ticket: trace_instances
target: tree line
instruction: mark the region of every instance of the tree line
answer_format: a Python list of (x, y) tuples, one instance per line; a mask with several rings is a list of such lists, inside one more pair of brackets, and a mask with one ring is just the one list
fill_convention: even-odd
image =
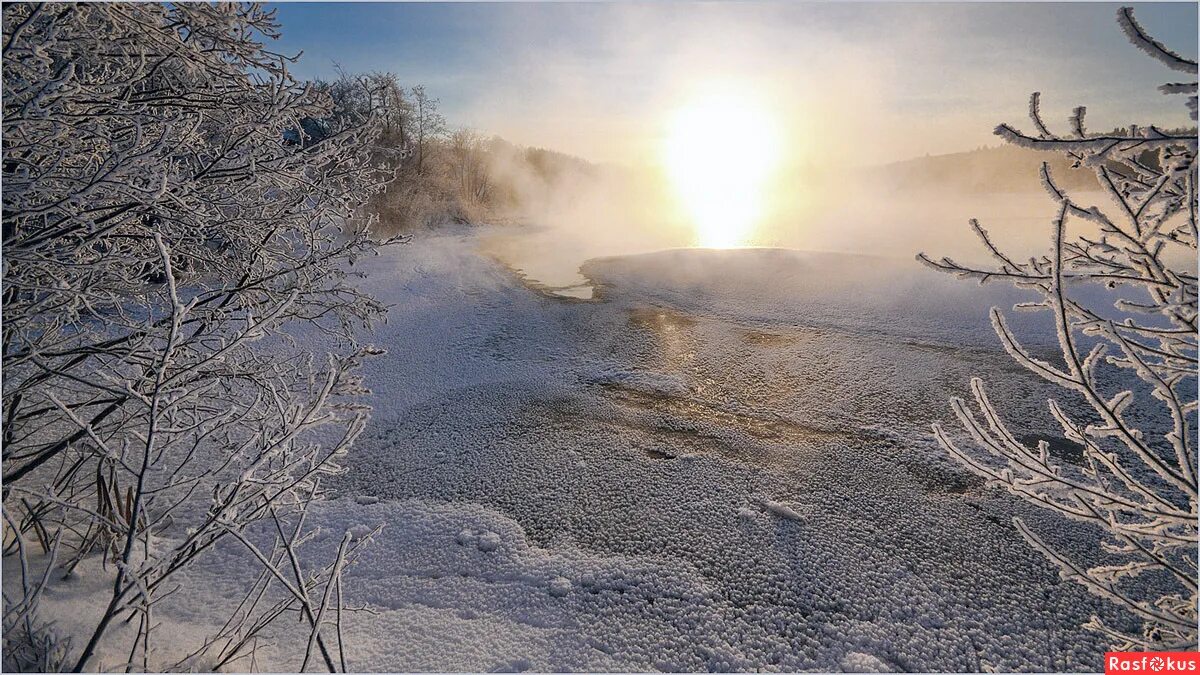
[(496, 136), (489, 137), (472, 128), (450, 126), (440, 109), (440, 100), (431, 96), (423, 85), (405, 86), (396, 74), (387, 71), (358, 74), (341, 73), (337, 79), (313, 81), (314, 89), (328, 95), (335, 106), (328, 118), (306, 119), (302, 127), (309, 143), (322, 140), (332, 130), (351, 125), (373, 124), (379, 131), (371, 147), (372, 163), (387, 167), (391, 179), (368, 201), (367, 210), (378, 218), (380, 232), (394, 233), (451, 223), (474, 223), (518, 217), (524, 202), (550, 188), (567, 174), (589, 173), (595, 168), (584, 160), (542, 148), (517, 146)]

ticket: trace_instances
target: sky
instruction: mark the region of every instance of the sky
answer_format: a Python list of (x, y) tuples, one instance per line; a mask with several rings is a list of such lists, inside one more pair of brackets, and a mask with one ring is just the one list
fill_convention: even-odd
[[(1181, 97), (1162, 96), (1155, 87), (1181, 77), (1131, 47), (1115, 24), (1116, 3), (814, 3), (766, 2), (700, 3), (676, 1), (653, 3), (277, 3), (283, 36), (272, 48), (289, 54), (304, 51), (293, 72), (303, 78), (334, 78), (337, 65), (348, 72), (393, 71), (407, 84), (421, 84), (439, 100), (450, 124), (501, 136), (515, 143), (554, 149), (594, 161), (653, 165), (673, 111), (699, 93), (765, 100), (786, 124), (791, 141), (807, 147), (812, 163), (834, 156), (851, 164), (875, 164), (999, 143), (991, 131), (1000, 121), (1027, 127), (1028, 93), (1041, 90), (1043, 114), (1063, 129), (1073, 107), (1086, 104), (1091, 129), (1135, 124), (1190, 125)], [(1193, 59), (1197, 51), (1197, 7), (1195, 3), (1134, 4), (1138, 19), (1162, 42)]]

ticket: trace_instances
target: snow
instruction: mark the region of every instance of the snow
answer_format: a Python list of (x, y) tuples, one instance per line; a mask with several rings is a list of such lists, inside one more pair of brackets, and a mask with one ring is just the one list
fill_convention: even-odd
[[(364, 368), (374, 410), (370, 430), (345, 462), (350, 470), (330, 486), (334, 499), (314, 506), (309, 520), (324, 532), (301, 549), (308, 560), (331, 559), (346, 529), (361, 537), (384, 527), (345, 574), (347, 615), (350, 669), (368, 671), (916, 670), (1098, 670), (1104, 644), (1079, 626), (1094, 613), (1121, 627), (1137, 623), (1066, 582), (1011, 527), (1013, 514), (1055, 535), (1085, 558), (1097, 556), (1078, 527), (986, 488), (947, 459), (928, 435), (929, 421), (948, 418), (948, 397), (965, 392), (971, 374), (989, 378), (998, 406), (1028, 421), (1021, 432), (1050, 434), (1055, 426), (1040, 406), (1046, 388), (1013, 367), (990, 334), (985, 308), (1021, 300), (1016, 291), (955, 283), (907, 261), (776, 250), (680, 251), (590, 261), (582, 272), (599, 289), (597, 302), (562, 301), (523, 286), (518, 276), (474, 249), (470, 230), (434, 233), (360, 264), (367, 286), (394, 306), (370, 340), (389, 350)], [(237, 542), (227, 542), (180, 578), (181, 590), (158, 609), (160, 658), (179, 657), (204, 633), (215, 631), (254, 571)], [(110, 572), (86, 560), (77, 579), (52, 585), (43, 612), (66, 634), (80, 629), (100, 609)], [(307, 631), (284, 621), (261, 643), (255, 666), (272, 671), (297, 669)], [(102, 644), (100, 668), (118, 667), (126, 656)]]
[(558, 576), (551, 580), (549, 586), (549, 591), (552, 596), (557, 597), (564, 597), (570, 593), (572, 586), (571, 581), (564, 577)]
[(870, 654), (866, 654), (859, 652), (849, 652), (841, 662), (841, 671), (849, 673), (872, 673), (891, 672), (895, 669), (889, 667), (878, 658)]
[(762, 507), (768, 512), (780, 518), (801, 522), (805, 521), (805, 517), (786, 504), (771, 500), (765, 499), (761, 501)]
[(621, 388), (654, 396), (667, 397), (686, 395), (689, 387), (686, 381), (678, 376), (649, 371), (615, 370), (606, 370), (584, 380), (588, 383)]

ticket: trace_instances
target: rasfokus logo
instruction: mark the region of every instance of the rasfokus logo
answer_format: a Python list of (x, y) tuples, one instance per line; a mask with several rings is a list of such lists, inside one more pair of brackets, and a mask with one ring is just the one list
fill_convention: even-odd
[(1196, 673), (1200, 675), (1200, 652), (1105, 652), (1105, 675), (1112, 675), (1118, 673), (1140, 673), (1149, 675), (1179, 673)]

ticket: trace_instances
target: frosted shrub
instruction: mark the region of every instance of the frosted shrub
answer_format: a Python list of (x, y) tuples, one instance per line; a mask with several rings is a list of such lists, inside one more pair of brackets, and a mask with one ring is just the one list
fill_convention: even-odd
[[(360, 209), (379, 184), (379, 173), (366, 159), (373, 123), (329, 127), (331, 100), (288, 75), (288, 58), (266, 50), (262, 41), (278, 33), (273, 13), (253, 4), (6, 4), (3, 9), (3, 491), (5, 555), (21, 559), (20, 592), (4, 595), (5, 667), (96, 668), (96, 650), (121, 624), (129, 644), (111, 645), (135, 668), (250, 666), (253, 641), (276, 617), (293, 612), (311, 628), (303, 665), (319, 658), (327, 669), (346, 668), (329, 622), (340, 616), (340, 569), (366, 539), (344, 540), (334, 561), (303, 565), (295, 549), (312, 534), (304, 526), (304, 511), (320, 494), (320, 483), (362, 431), (368, 411), (355, 401), (365, 391), (353, 370), (373, 349), (355, 344), (351, 331), (381, 315), (383, 306), (346, 283), (346, 267), (371, 247)], [(154, 661), (154, 607), (171, 593), (178, 573), (224, 538), (240, 543), (263, 570), (222, 631), (197, 642), (196, 652), (179, 664)], [(54, 640), (38, 618), (38, 598), (48, 582), (73, 574), (84, 560), (103, 564), (112, 579), (106, 607), (89, 634)], [(327, 336), (319, 353), (293, 339), (301, 325)]]
[[(995, 263), (987, 268), (962, 265), (949, 259), (918, 258), (935, 268), (981, 281), (1003, 280), (1037, 292), (1041, 299), (1016, 308), (1050, 313), (1056, 327), (1061, 363), (1039, 359), (1023, 346), (997, 307), (991, 313), (993, 325), (1009, 355), (1032, 372), (1065, 390), (1075, 408), (1052, 399), (1047, 405), (1066, 438), (1083, 447), (1081, 465), (1060, 461), (1045, 440), (1032, 445), (1019, 440), (990, 401), (981, 379), (970, 383), (978, 412), (959, 398), (951, 406), (973, 443), (955, 439), (937, 423), (933, 428), (940, 445), (976, 473), (1034, 503), (1096, 526), (1106, 534), (1101, 545), (1111, 563), (1087, 568), (1053, 546), (1017, 518), (1014, 523), (1024, 538), (1058, 567), (1062, 576), (1123, 607), (1144, 622), (1141, 634), (1125, 634), (1094, 617), (1088, 626), (1109, 635), (1117, 648), (1197, 649), (1197, 176), (1195, 131), (1169, 132), (1150, 126), (1107, 133), (1088, 132), (1083, 107), (1074, 110), (1066, 136), (1052, 132), (1040, 115), (1038, 93), (1030, 100), (1031, 134), (1003, 124), (995, 132), (1005, 140), (1027, 149), (1065, 154), (1075, 166), (1091, 168), (1111, 203), (1102, 208), (1081, 202), (1058, 187), (1046, 163), (1041, 178), (1057, 206), (1050, 254), (1022, 261), (999, 250), (981, 225), (971, 224)], [(1176, 72), (1195, 78), (1198, 66), (1147, 36), (1129, 8), (1120, 9), (1117, 21), (1134, 45)], [(1197, 83), (1193, 81), (1162, 85), (1165, 95), (1184, 95), (1195, 121)], [(1080, 292), (1095, 286), (1107, 287), (1112, 306), (1089, 300), (1098, 294)]]

